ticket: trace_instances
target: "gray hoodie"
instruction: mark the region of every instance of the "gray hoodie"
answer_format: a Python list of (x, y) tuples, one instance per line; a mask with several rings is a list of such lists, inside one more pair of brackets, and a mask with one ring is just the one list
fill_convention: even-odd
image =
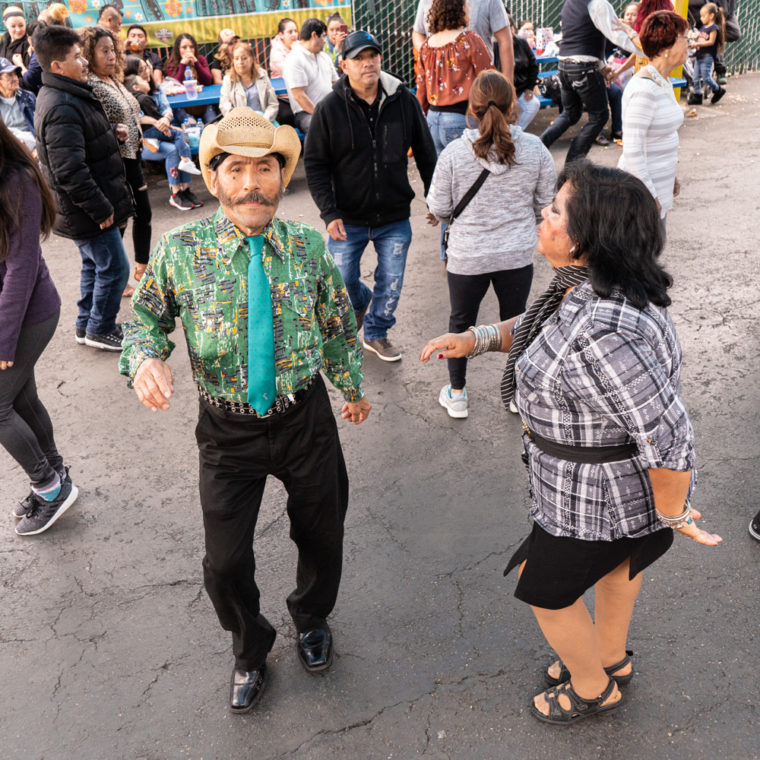
[(470, 275), (523, 267), (531, 264), (537, 239), (536, 228), (542, 208), (551, 203), (555, 191), (556, 175), (553, 159), (538, 137), (524, 132), (514, 124), (511, 128), (517, 164), (512, 166), (497, 163), (493, 149), (485, 160), (476, 157), (473, 151), (473, 141), (479, 137), (479, 130), (469, 129), (445, 148), (439, 156), (427, 200), (430, 211), (441, 221), (448, 221), (454, 208), (486, 167), (492, 172), (477, 193), (451, 227), (448, 248), (448, 271), (454, 274)]

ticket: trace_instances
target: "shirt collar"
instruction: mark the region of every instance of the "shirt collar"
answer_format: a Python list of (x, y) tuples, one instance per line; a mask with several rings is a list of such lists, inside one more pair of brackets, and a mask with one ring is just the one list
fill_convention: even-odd
[[(219, 250), (222, 258), (226, 264), (231, 266), (232, 257), (236, 254), (241, 247), (245, 247), (246, 255), (248, 255), (248, 248), (246, 240), (246, 235), (225, 216), (221, 205), (213, 217), (217, 240), (219, 241)], [(281, 261), (285, 261), (285, 249), (276, 230), (273, 218), (266, 226), (263, 233), (266, 241)]]

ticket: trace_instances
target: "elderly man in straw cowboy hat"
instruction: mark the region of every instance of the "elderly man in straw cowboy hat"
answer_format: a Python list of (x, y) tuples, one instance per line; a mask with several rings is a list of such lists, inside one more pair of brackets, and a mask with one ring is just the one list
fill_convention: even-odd
[(299, 139), (291, 126), (276, 127), (249, 108), (237, 108), (202, 133), (199, 155), (204, 181), (221, 206), (211, 218), (190, 222), (162, 236), (133, 300), (134, 320), (125, 325), (120, 371), (130, 377), (140, 402), (153, 411), (168, 409), (173, 390), (172, 373), (165, 362), (174, 347), (168, 337), (178, 316), (184, 329), (200, 406), (196, 435), (200, 452), (200, 493), (205, 533), (204, 583), (223, 628), (231, 632), (235, 662), (232, 675), (230, 707), (235, 714), (250, 712), (263, 691), (266, 673), (265, 661), (277, 632), (261, 612), (254, 574), (253, 534), (267, 475), (281, 479), (288, 493), (287, 511), (298, 552), (296, 587), (286, 601), (297, 632), (297, 653), (304, 667), (311, 673), (325, 671), (332, 663), (332, 636), (326, 620), (335, 603), (341, 575), (343, 528), (348, 499), (348, 481), (336, 424), (320, 369), (344, 395), (342, 418), (358, 424), (366, 419), (371, 408), (362, 391), (361, 357), (354, 314), (340, 275), (319, 234), (310, 226), (274, 218), (278, 203), (294, 171), (300, 151)]

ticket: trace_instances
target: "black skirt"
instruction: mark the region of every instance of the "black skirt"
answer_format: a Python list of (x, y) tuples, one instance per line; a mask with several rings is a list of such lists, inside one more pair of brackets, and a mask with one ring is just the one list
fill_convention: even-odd
[(548, 609), (560, 609), (570, 606), (603, 577), (630, 558), (629, 579), (633, 578), (665, 553), (673, 543), (673, 529), (665, 528), (638, 538), (623, 538), (611, 541), (590, 541), (567, 537), (555, 537), (534, 522), (532, 531), (512, 556), (505, 571), (505, 575), (526, 560), (526, 565), (519, 579), (514, 595), (519, 599), (533, 606)]

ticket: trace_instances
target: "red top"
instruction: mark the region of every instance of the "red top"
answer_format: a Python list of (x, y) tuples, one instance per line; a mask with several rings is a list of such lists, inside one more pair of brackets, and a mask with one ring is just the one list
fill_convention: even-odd
[[(209, 66), (205, 57), (198, 54), (195, 66), (195, 76), (197, 83), (204, 86), (213, 84), (213, 78)], [(164, 67), (164, 75), (172, 77), (183, 84), (186, 65), (180, 64), (178, 67), (167, 61)], [(191, 72), (193, 68), (191, 65)]]
[(429, 106), (448, 106), (468, 100), (471, 85), (477, 75), (482, 71), (493, 67), (488, 49), (479, 35), (473, 31), (468, 29), (459, 34), (452, 42), (440, 47), (433, 47), (428, 44), (429, 38), (423, 44), (419, 52), (417, 72), (417, 96), (425, 113)]

